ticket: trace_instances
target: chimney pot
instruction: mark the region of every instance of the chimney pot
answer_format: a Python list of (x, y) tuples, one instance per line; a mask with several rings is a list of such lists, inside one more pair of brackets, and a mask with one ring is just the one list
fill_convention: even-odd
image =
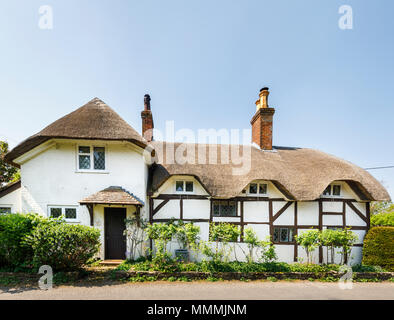
[(259, 100), (256, 101), (256, 112), (251, 121), (252, 129), (252, 142), (258, 145), (261, 149), (266, 150), (272, 150), (272, 138), (273, 116), (276, 110), (268, 106), (268, 99), (269, 91), (268, 87), (265, 87), (260, 90), (259, 96)]
[(153, 130), (154, 126), (150, 103), (151, 99), (149, 94), (145, 94), (144, 97), (144, 109), (141, 113), (142, 123), (142, 136), (150, 143), (153, 139)]

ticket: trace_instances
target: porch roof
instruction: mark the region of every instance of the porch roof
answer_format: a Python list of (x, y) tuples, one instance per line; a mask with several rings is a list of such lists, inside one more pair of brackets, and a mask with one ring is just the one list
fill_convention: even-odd
[(134, 195), (126, 190), (119, 186), (111, 186), (107, 188), (89, 196), (82, 200), (78, 202), (83, 205), (94, 204), (102, 204), (123, 205), (132, 205), (143, 206), (144, 202)]

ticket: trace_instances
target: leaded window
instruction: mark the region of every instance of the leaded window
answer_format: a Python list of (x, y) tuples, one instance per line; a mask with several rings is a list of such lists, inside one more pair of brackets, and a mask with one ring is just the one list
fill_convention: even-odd
[(249, 184), (249, 190), (248, 188), (249, 194), (256, 195), (265, 195), (267, 194), (267, 190), (268, 188), (266, 183), (253, 183)]
[(295, 241), (294, 236), (294, 228), (286, 227), (275, 227), (273, 233), (273, 242), (286, 243), (291, 243)]
[(194, 185), (193, 181), (188, 181), (180, 180), (175, 182), (175, 188), (176, 192), (180, 192), (180, 193), (184, 192), (191, 193), (194, 191)]
[(11, 213), (11, 207), (0, 207), (0, 214)]
[(220, 217), (233, 217), (237, 216), (237, 202), (235, 201), (219, 200), (217, 200), (213, 202), (213, 216)]
[(62, 206), (50, 206), (48, 212), (49, 210), (49, 216), (55, 218), (57, 218), (64, 217), (66, 221), (68, 221), (72, 222), (77, 220), (77, 209), (76, 207)]
[(78, 166), (79, 170), (105, 170), (105, 149), (106, 148), (102, 147), (78, 146)]

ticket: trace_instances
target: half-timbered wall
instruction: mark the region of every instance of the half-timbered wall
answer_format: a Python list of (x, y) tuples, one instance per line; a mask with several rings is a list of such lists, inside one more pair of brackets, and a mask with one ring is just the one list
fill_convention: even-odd
[[(267, 194), (263, 196), (250, 195), (245, 191), (237, 197), (228, 200), (236, 201), (236, 217), (213, 217), (212, 202), (219, 199), (213, 199), (196, 178), (191, 177), (177, 176), (169, 179), (158, 192), (154, 194), (150, 201), (151, 206), (150, 215), (151, 222), (165, 222), (172, 218), (181, 219), (187, 222), (193, 222), (201, 227), (201, 239), (207, 241), (209, 237), (209, 222), (226, 222), (238, 225), (242, 234), (245, 227), (251, 227), (257, 234), (260, 239), (264, 239), (268, 237), (273, 237), (274, 229), (292, 228), (295, 234), (299, 234), (312, 228), (318, 229), (351, 227), (352, 231), (357, 234), (359, 238), (358, 242), (353, 248), (351, 255), (351, 264), (361, 263), (362, 241), (369, 227), (369, 203), (361, 202), (345, 182), (335, 182), (341, 185), (341, 195), (336, 197), (332, 196), (324, 196), (314, 201), (290, 201), (281, 194), (271, 182), (265, 182), (268, 186)], [(305, 250), (294, 242), (288, 242), (274, 241), (279, 261), (287, 262), (306, 261)], [(180, 194), (175, 192), (175, 181), (180, 179), (189, 179), (194, 182), (195, 190), (192, 194)], [(314, 253), (314, 263), (327, 263), (326, 248), (318, 248)], [(247, 249), (241, 236), (235, 248), (235, 254), (230, 258), (242, 260), (244, 255), (238, 246)], [(334, 261), (339, 262), (341, 256), (337, 253)], [(177, 244), (172, 242), (171, 249), (177, 249)]]

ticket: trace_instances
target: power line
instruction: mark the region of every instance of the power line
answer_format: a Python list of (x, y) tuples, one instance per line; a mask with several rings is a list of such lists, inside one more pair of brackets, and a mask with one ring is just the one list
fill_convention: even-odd
[(385, 166), (381, 167), (377, 167), (365, 168), (365, 170), (370, 170), (383, 169), (394, 168), (394, 166)]

